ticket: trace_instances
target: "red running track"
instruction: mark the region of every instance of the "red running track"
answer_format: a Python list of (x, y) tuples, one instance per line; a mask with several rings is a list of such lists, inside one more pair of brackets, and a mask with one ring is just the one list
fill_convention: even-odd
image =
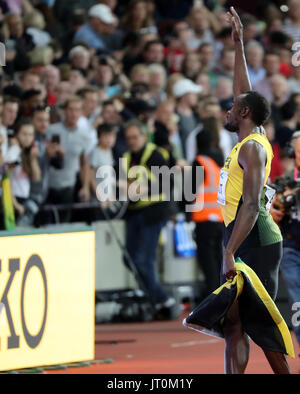
[[(224, 360), (224, 340), (216, 339), (186, 328), (182, 326), (182, 320), (186, 316), (182, 315), (178, 320), (166, 322), (135, 323), (117, 324), (106, 324), (96, 325), (95, 332), (95, 359), (105, 359), (110, 358), (115, 361), (110, 364), (100, 364), (82, 368), (71, 368), (61, 371), (49, 371), (45, 373), (102, 374), (219, 374), (224, 374), (223, 364)], [(261, 349), (251, 341), (250, 360), (245, 373), (252, 374), (271, 374), (272, 372)], [(292, 359), (288, 357), (292, 373), (300, 373), (300, 358)], [(300, 354), (293, 332), (292, 334), (296, 355)]]

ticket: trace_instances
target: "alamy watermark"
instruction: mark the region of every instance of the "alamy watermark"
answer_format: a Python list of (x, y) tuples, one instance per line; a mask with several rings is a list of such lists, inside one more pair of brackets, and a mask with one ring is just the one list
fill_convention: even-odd
[(300, 65), (300, 42), (298, 41), (296, 42), (294, 42), (291, 49), (292, 49), (293, 53), (294, 52), (292, 56), (291, 62), (294, 67), (299, 67)]
[[(204, 167), (197, 166), (193, 172), (191, 166), (186, 166), (182, 168), (178, 166), (174, 166), (170, 168), (166, 166), (152, 166), (148, 168), (139, 164), (128, 169), (128, 160), (124, 158), (119, 159), (118, 175), (113, 167), (108, 165), (99, 167), (96, 172), (96, 176), (98, 184), (96, 190), (97, 199), (101, 202), (110, 202), (121, 201), (152, 203), (166, 201), (186, 202), (185, 207), (185, 212), (193, 212), (202, 210), (204, 206), (204, 193), (205, 191), (203, 183), (204, 177)], [(193, 193), (193, 185), (197, 185), (197, 189)]]
[(300, 302), (295, 302), (292, 306), (292, 311), (296, 311), (292, 316), (292, 323), (294, 327), (299, 327), (300, 325)]
[(0, 66), (4, 67), (5, 65), (6, 67), (6, 47), (4, 43), (0, 42)]
[(4, 315), (5, 307), (4, 303), (0, 302), (0, 328), (4, 323)]

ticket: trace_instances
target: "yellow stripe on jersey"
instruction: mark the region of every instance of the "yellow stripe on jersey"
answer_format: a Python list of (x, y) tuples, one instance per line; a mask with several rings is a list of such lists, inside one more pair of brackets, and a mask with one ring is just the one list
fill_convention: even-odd
[(243, 192), (243, 182), (244, 170), (240, 166), (238, 162), (239, 153), (241, 148), (247, 141), (252, 140), (256, 141), (265, 148), (267, 155), (267, 161), (265, 169), (265, 174), (264, 185), (266, 185), (270, 173), (273, 156), (273, 150), (267, 138), (264, 134), (257, 133), (253, 133), (237, 144), (235, 146), (227, 158), (222, 171), (228, 172), (228, 177), (225, 192), (225, 198), (226, 202), (225, 205), (221, 205), (221, 208), (224, 221), (226, 228), (236, 217), (238, 208)]

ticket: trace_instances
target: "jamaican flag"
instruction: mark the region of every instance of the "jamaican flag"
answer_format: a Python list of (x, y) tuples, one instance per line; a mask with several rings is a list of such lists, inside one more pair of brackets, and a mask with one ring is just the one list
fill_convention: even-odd
[(189, 316), (183, 321), (183, 325), (187, 327), (215, 337), (224, 338), (222, 327), (222, 323), (226, 314), (236, 299), (238, 299), (241, 320), (244, 330), (253, 341), (264, 350), (268, 350), (283, 353), (294, 357), (294, 351), (291, 336), (288, 328), (284, 320), (276, 306), (259, 279), (253, 270), (239, 259), (235, 263), (237, 274), (232, 281), (228, 281), (217, 289), (201, 302)]
[(9, 172), (7, 167), (3, 168), (1, 183), (2, 193), (2, 206), (4, 221), (4, 226), (6, 230), (10, 230), (15, 228), (15, 217), (13, 204), (12, 200), (12, 196), (9, 176)]

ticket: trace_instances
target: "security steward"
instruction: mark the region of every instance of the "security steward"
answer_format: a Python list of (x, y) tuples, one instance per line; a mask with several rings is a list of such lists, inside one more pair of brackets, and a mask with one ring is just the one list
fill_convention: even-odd
[(147, 135), (142, 124), (137, 120), (132, 120), (125, 125), (125, 136), (129, 151), (124, 154), (122, 166), (125, 173), (127, 184), (127, 192), (129, 203), (126, 218), (126, 248), (148, 293), (156, 307), (157, 311), (169, 309), (175, 304), (175, 300), (169, 296), (156, 277), (156, 252), (161, 231), (171, 214), (170, 203), (168, 193), (163, 193), (163, 183), (161, 179), (156, 179), (157, 177), (151, 169), (154, 166), (159, 167), (168, 166), (168, 163), (155, 144), (147, 141)]
[[(199, 265), (202, 269), (205, 276), (205, 287), (203, 297), (214, 291), (219, 285), (220, 272), (222, 261), (223, 219), (220, 207), (217, 201), (219, 183), (221, 166), (224, 164), (224, 157), (222, 152), (215, 140), (213, 131), (216, 119), (212, 118), (206, 118), (204, 122), (203, 130), (197, 136), (197, 155), (192, 167), (193, 193), (197, 195), (191, 218), (195, 223), (195, 238), (197, 246), (197, 260)], [(201, 183), (196, 184), (196, 170), (200, 165), (204, 170), (204, 178), (200, 179)]]

